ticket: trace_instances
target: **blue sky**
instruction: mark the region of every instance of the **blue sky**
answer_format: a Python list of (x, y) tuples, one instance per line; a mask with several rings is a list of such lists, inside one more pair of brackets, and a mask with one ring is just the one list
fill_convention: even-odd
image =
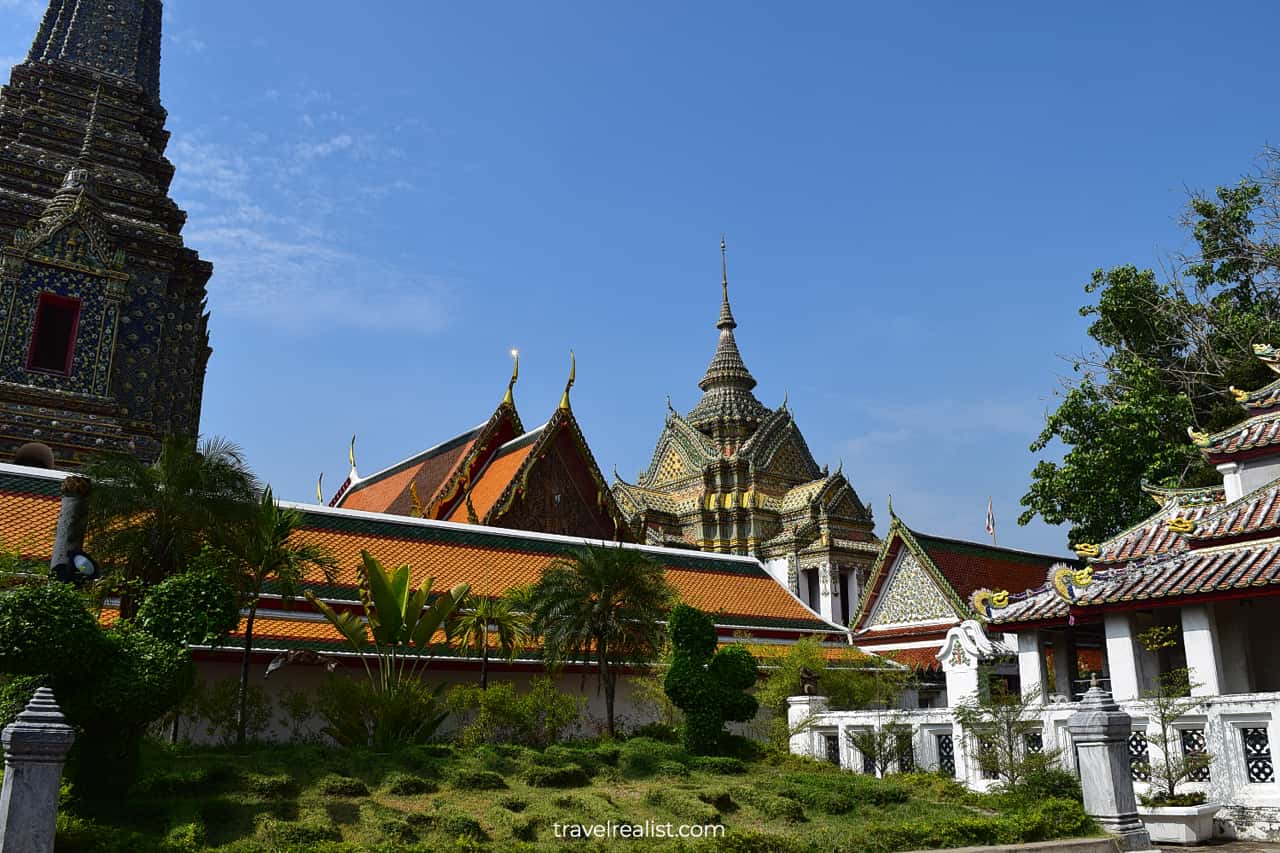
[[(1065, 530), (1014, 523), (1034, 460), (1028, 451), (1067, 367), (1061, 357), (1084, 346), (1083, 286), (1093, 268), (1128, 262), (1151, 266), (1184, 241), (1176, 221), (1189, 188), (1212, 188), (1252, 169), (1261, 146), (1275, 140), (1273, 39), (1280, 7), (1269, 4), (1000, 4), (484, 3), (168, 0), (162, 86), (177, 169), (172, 195), (190, 214), (185, 240), (216, 265), (210, 288), (213, 345), (202, 429), (240, 441), (254, 466), (285, 498), (311, 499), (321, 470), (330, 489), (342, 480), (351, 433), (365, 474), (484, 420), (502, 397), (514, 346), (523, 354), (517, 401), (527, 425), (541, 422), (560, 398), (572, 346), (579, 356), (574, 406), (601, 467), (631, 478), (646, 464), (663, 421), (666, 395), (687, 412), (715, 344), (721, 232), (728, 234), (730, 283), (741, 349), (766, 405), (788, 397), (818, 461), (843, 467), (884, 530), (887, 495), (910, 526), (937, 534), (982, 540), (986, 498), (994, 495), (1001, 545), (1063, 552)], [(6, 68), (24, 56), (43, 4), (37, 0), (0, 0), (0, 62)]]

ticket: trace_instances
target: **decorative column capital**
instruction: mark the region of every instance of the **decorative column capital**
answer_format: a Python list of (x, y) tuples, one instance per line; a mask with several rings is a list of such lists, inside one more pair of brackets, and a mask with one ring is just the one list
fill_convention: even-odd
[(18, 764), (61, 764), (74, 741), (74, 731), (67, 722), (55, 700), (53, 691), (45, 686), (37, 689), (24, 710), (0, 734), (0, 742), (3, 746), (6, 766)]

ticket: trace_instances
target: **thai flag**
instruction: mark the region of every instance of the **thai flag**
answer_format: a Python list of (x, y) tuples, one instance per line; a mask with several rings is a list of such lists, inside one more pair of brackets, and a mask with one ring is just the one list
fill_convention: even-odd
[(995, 532), (995, 521), (993, 509), (992, 498), (989, 497), (985, 526), (986, 533), (989, 535), (994, 536)]

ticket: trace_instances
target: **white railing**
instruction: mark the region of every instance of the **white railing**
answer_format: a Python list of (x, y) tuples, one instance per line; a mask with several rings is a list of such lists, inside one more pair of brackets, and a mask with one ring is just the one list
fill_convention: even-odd
[[(1280, 789), (1276, 769), (1280, 746), (1280, 692), (1206, 697), (1201, 705), (1177, 721), (1181, 748), (1190, 751), (1205, 749), (1213, 758), (1206, 779), (1183, 783), (1179, 790), (1204, 791), (1212, 799), (1228, 806), (1220, 817), (1229, 820), (1234, 809), (1280, 809)], [(875, 771), (849, 740), (849, 732), (880, 728), (891, 722), (906, 724), (912, 729), (910, 761), (917, 769), (948, 772), (974, 789), (982, 790), (992, 785), (973, 761), (974, 745), (963, 736), (949, 708), (896, 711), (839, 711), (822, 713), (812, 718), (806, 731), (793, 742), (793, 750), (823, 760), (838, 759), (840, 765), (856, 772)], [(1066, 767), (1076, 770), (1075, 754), (1066, 721), (1080, 707), (1075, 702), (1044, 705), (1038, 742), (1032, 735), (1026, 748), (1058, 751)], [(1140, 702), (1123, 702), (1120, 706), (1134, 718), (1131, 756), (1138, 761), (1145, 747), (1148, 759), (1159, 758), (1148, 736), (1149, 712)], [(1135, 789), (1143, 794), (1149, 787), (1144, 780), (1135, 779)]]

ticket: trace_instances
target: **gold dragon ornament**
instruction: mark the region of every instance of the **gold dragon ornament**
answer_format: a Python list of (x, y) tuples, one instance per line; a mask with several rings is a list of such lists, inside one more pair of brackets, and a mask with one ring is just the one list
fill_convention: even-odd
[(1175, 533), (1184, 534), (1192, 533), (1196, 528), (1196, 522), (1192, 519), (1181, 517), (1173, 517), (1168, 522), (1168, 528)]
[(993, 610), (1002, 609), (1009, 605), (1009, 592), (1005, 590), (994, 591), (985, 588), (981, 588), (971, 593), (970, 604), (974, 611), (988, 619), (992, 618)]
[(1095, 558), (1099, 556), (1100, 552), (1100, 546), (1090, 543), (1082, 543), (1077, 545), (1073, 549), (1077, 555), (1083, 558)]
[(1060, 597), (1068, 601), (1072, 601), (1076, 598), (1075, 590), (1090, 586), (1093, 581), (1093, 568), (1088, 566), (1078, 569), (1061, 563), (1051, 567), (1047, 580)]

